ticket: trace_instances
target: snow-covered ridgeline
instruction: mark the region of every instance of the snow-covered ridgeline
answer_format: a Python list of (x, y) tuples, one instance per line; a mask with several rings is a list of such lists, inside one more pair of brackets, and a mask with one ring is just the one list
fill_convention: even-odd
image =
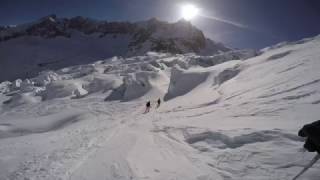
[[(31, 23), (9, 27), (0, 27), (0, 81), (34, 77), (41, 71), (51, 69), (56, 70), (65, 67), (76, 65), (91, 63), (99, 59), (105, 59), (114, 56), (125, 56), (125, 57), (142, 55), (150, 51), (171, 53), (175, 54), (196, 53), (206, 55), (212, 55), (232, 50), (220, 43), (215, 42), (205, 37), (203, 33), (189, 22), (183, 20), (173, 23), (164, 22), (156, 19), (151, 19), (147, 21), (133, 23), (127, 22), (116, 22), (98, 21), (83, 17), (65, 18), (59, 18), (54, 15), (50, 15), (39, 20)], [(14, 67), (17, 71), (10, 71)]]

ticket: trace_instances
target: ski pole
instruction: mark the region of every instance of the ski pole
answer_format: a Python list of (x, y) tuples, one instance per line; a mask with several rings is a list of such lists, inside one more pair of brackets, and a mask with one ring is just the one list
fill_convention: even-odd
[(301, 172), (295, 176), (292, 180), (296, 180), (304, 173), (316, 163), (320, 158), (320, 154), (317, 154), (310, 162), (309, 164), (305, 166)]

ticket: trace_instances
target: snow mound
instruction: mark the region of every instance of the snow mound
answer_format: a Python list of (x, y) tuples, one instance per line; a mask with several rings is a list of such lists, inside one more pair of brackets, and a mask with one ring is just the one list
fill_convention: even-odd
[(289, 42), (281, 42), (275, 45), (271, 46), (261, 49), (261, 52), (266, 52), (274, 50), (283, 48), (297, 45), (301, 44), (305, 44), (312, 41), (316, 41), (320, 39), (320, 35), (317, 36), (309, 38), (305, 38), (297, 41)]
[(35, 86), (44, 86), (51, 83), (51, 82), (56, 81), (61, 79), (63, 79), (59, 77), (58, 74), (52, 71), (42, 71), (44, 72), (40, 72), (40, 74), (36, 77), (31, 79), (31, 80)]
[(10, 91), (10, 87), (12, 83), (8, 81), (3, 81), (5, 82), (1, 82), (0, 85), (0, 93), (3, 93), (4, 94)]
[(152, 96), (156, 97), (160, 97), (164, 94), (163, 90), (162, 85), (166, 85), (168, 83), (168, 79), (164, 73), (155, 72), (151, 72), (143, 71), (145, 72), (141, 72), (130, 74), (129, 74), (123, 79), (123, 83), (119, 88), (114, 90), (106, 99), (107, 100), (119, 100), (128, 101), (139, 98), (143, 96), (152, 97)]
[[(194, 55), (196, 54), (174, 55), (163, 53), (150, 52), (145, 55), (125, 58), (117, 57), (98, 61), (92, 64), (88, 64), (66, 67), (56, 71), (44, 71), (34, 78), (22, 80), (18, 79), (13, 82), (6, 85), (2, 85), (4, 88), (9, 86), (9, 90), (2, 90), (11, 93), (28, 93), (34, 96), (40, 96), (42, 101), (46, 101), (58, 98), (82, 98), (88, 95), (99, 93), (103, 93), (106, 101), (112, 100), (129, 101), (141, 98), (161, 98), (166, 94), (165, 99), (168, 100), (186, 94), (206, 80), (211, 75), (210, 85), (221, 84), (237, 75), (241, 71), (236, 67), (227, 65), (228, 67), (216, 66), (214, 69), (203, 69), (199, 71), (202, 63), (199, 59), (207, 59), (212, 57)], [(214, 64), (220, 64), (230, 60), (221, 55), (222, 61), (217, 60)], [(219, 67), (223, 68), (218, 71)]]
[(267, 58), (267, 61), (274, 60), (276, 60), (284, 57), (292, 53), (292, 51), (288, 50), (290, 51), (287, 51), (275, 54)]
[(18, 79), (14, 81), (10, 84), (10, 90), (13, 91), (19, 89), (21, 85), (22, 81), (21, 79)]
[(3, 103), (11, 108), (22, 105), (29, 104), (33, 104), (41, 102), (41, 97), (33, 95), (35, 94), (31, 92), (27, 92), (29, 93), (23, 93), (15, 94), (8, 100), (4, 102)]
[(78, 112), (63, 112), (57, 115), (50, 115), (43, 117), (39, 119), (30, 118), (20, 119), (7, 119), (6, 121), (2, 121), (0, 124), (0, 139), (3, 138), (13, 137), (20, 136), (24, 136), (29, 134), (40, 133), (44, 133), (61, 129), (71, 124), (78, 122), (88, 117)]
[(162, 61), (159, 62), (163, 64), (167, 67), (173, 67), (177, 65), (182, 68), (184, 69), (188, 69), (190, 67), (188, 62), (188, 58), (187, 58), (183, 56), (179, 57), (171, 57), (160, 60)]
[(43, 99), (44, 100), (48, 100), (58, 98), (62, 98), (74, 95), (77, 96), (82, 96), (87, 94), (87, 91), (83, 89), (83, 87), (82, 82), (73, 81), (67, 80), (63, 80), (65, 81), (56, 81), (47, 85), (45, 90), (40, 92), (39, 94)]
[(184, 95), (191, 92), (197, 87), (201, 88), (203, 90), (213, 88), (218, 85), (218, 86), (231, 79), (238, 75), (241, 71), (243, 67), (241, 65), (243, 61), (231, 61), (212, 67), (199, 69), (199, 68), (184, 70), (177, 66), (173, 67), (171, 72), (169, 88), (167, 93), (164, 98), (165, 100), (169, 100), (176, 97)]
[(178, 67), (174, 67), (172, 70), (171, 74), (170, 83), (167, 94), (165, 95), (164, 100), (169, 100), (175, 97), (184, 95), (185, 94), (189, 92), (200, 84), (204, 82), (207, 78), (209, 76), (209, 72), (188, 71), (182, 70), (182, 69)]
[(215, 78), (215, 83), (220, 85), (229, 80), (233, 78), (239, 74), (241, 70), (240, 66), (238, 65), (235, 66), (230, 68), (228, 68), (226, 69), (218, 73), (218, 74)]
[(216, 55), (210, 56), (202, 56), (197, 57), (190, 62), (190, 64), (198, 65), (204, 67), (208, 67), (223, 63), (228, 61), (237, 60), (245, 60), (256, 56), (260, 54), (262, 54), (261, 53), (255, 50), (247, 49), (243, 50), (233, 50), (226, 52), (222, 52)]
[(122, 84), (122, 81), (120, 77), (114, 74), (96, 74), (84, 79), (88, 82), (83, 85), (83, 88), (88, 91), (89, 95), (90, 94), (98, 92), (106, 92), (110, 90), (114, 89), (118, 87)]
[(303, 139), (298, 136), (294, 134), (284, 133), (280, 131), (274, 130), (264, 130), (266, 131), (261, 131), (253, 132), (246, 134), (239, 135), (232, 137), (231, 137), (227, 135), (222, 132), (216, 132), (208, 131), (197, 134), (185, 134), (186, 136), (186, 142), (187, 142), (196, 148), (202, 150), (200, 151), (204, 151), (207, 149), (201, 149), (201, 144), (202, 145), (206, 144), (206, 146), (211, 146), (210, 150), (211, 149), (213, 148), (224, 149), (228, 148), (232, 149), (239, 148), (246, 145), (251, 144), (264, 142), (271, 141), (275, 141), (275, 139), (278, 139), (285, 138), (292, 141), (303, 141)]

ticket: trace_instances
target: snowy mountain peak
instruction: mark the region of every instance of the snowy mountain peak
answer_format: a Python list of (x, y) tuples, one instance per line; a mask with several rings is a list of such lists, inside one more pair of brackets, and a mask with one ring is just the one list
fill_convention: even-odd
[[(68, 66), (86, 63), (115, 56), (131, 56), (142, 55), (150, 51), (171, 53), (175, 54), (194, 53), (212, 55), (232, 50), (219, 43), (217, 43), (205, 37), (202, 31), (198, 29), (189, 22), (181, 20), (175, 23), (170, 23), (158, 20), (154, 18), (146, 21), (133, 23), (129, 22), (111, 22), (94, 20), (79, 16), (71, 18), (59, 18), (55, 15), (49, 15), (34, 22), (13, 27), (0, 27), (0, 81), (21, 78), (31, 77), (37, 75), (40, 71), (50, 69), (56, 69)], [(22, 64), (21, 70), (12, 72), (10, 68), (18, 64)]]
[(188, 26), (192, 26), (191, 22), (186, 20), (183, 18), (181, 20), (180, 18), (177, 22), (177, 23), (182, 24)]
[(40, 21), (50, 21), (55, 22), (57, 20), (57, 16), (54, 14), (52, 14), (41, 18)]

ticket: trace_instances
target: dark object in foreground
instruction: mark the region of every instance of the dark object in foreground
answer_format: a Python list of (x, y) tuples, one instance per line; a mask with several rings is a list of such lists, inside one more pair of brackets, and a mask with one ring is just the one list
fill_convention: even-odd
[(320, 120), (317, 121), (310, 124), (304, 125), (302, 129), (299, 131), (298, 135), (302, 137), (305, 137), (306, 139), (304, 146), (304, 148), (308, 150), (310, 152), (318, 152), (320, 155)]
[(307, 138), (306, 139), (306, 143), (305, 141), (304, 148), (306, 149), (310, 152), (317, 152), (317, 154), (310, 162), (310, 163), (305, 166), (302, 170), (302, 171), (297, 174), (292, 180), (296, 180), (301, 176), (310, 168), (320, 159), (320, 120), (317, 121), (310, 124), (304, 125), (303, 127), (298, 133), (299, 136)]

